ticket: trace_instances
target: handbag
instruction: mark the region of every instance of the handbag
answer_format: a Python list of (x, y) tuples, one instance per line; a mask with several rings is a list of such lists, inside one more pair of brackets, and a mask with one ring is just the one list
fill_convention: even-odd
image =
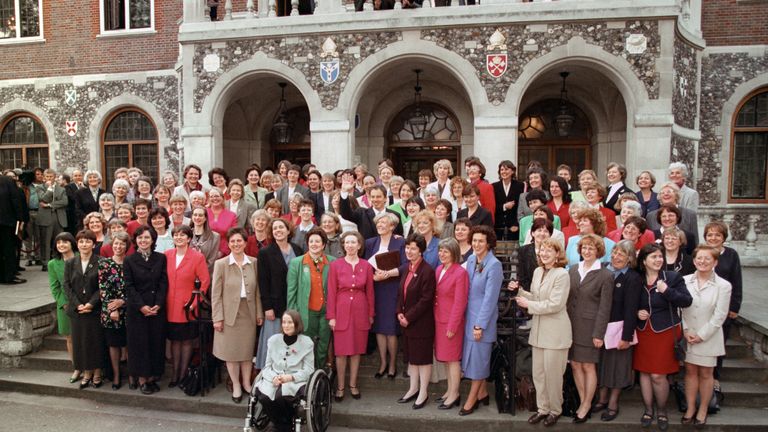
[[(688, 407), (685, 395), (685, 387), (684, 382), (676, 381), (670, 384), (670, 391), (674, 394), (677, 404), (679, 412), (685, 413)], [(724, 396), (722, 392), (716, 388), (713, 388), (713, 393), (707, 408), (707, 413), (711, 415), (719, 412), (721, 403), (724, 399)], [(700, 395), (697, 394), (696, 401), (696, 405), (700, 405)]]
[[(674, 349), (674, 353), (675, 359), (679, 362), (684, 362), (686, 358), (687, 342), (684, 336), (681, 325), (680, 333), (679, 337), (675, 335)], [(670, 321), (673, 325), (673, 331), (677, 327), (674, 323), (674, 319), (673, 310), (670, 302), (669, 314), (670, 312)], [(682, 316), (679, 308), (677, 309), (682, 323)], [(662, 272), (662, 276), (664, 276), (664, 272)], [(662, 279), (666, 282), (666, 278)]]
[(517, 387), (518, 391), (516, 394), (516, 399), (517, 407), (531, 412), (537, 412), (536, 394), (536, 390), (531, 376), (525, 375), (518, 380)]
[[(623, 321), (617, 321), (613, 322), (609, 322), (607, 326), (606, 331), (604, 338), (604, 343), (605, 349), (616, 349), (619, 343), (622, 339), (623, 331)], [(638, 343), (637, 335), (636, 331), (633, 331), (632, 340), (630, 341), (630, 345), (634, 345)]]

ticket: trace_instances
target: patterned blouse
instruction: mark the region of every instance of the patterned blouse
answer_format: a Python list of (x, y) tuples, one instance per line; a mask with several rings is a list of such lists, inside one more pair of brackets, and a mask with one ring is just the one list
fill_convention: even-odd
[(110, 301), (119, 299), (126, 300), (126, 296), (123, 272), (123, 264), (118, 264), (112, 258), (100, 260), (98, 269), (99, 273), (99, 284), (101, 303), (101, 310), (100, 317), (101, 323), (104, 328), (119, 329), (125, 327), (125, 305), (119, 309), (120, 318), (116, 321), (111, 320), (109, 316), (108, 305)]

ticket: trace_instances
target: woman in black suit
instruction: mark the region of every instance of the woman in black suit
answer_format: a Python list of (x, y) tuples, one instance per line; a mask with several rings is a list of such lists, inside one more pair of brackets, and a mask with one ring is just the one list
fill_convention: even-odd
[(79, 254), (66, 262), (64, 270), (64, 291), (67, 295), (68, 303), (65, 308), (71, 321), (72, 355), (75, 370), (83, 371), (83, 377), (80, 383), (80, 390), (92, 383), (93, 387), (98, 388), (102, 383), (102, 372), (104, 356), (104, 338), (100, 320), (100, 294), (98, 280), (98, 269), (99, 257), (94, 252), (96, 237), (94, 233), (84, 229), (78, 233), (76, 238)]
[(156, 380), (163, 374), (165, 363), (165, 331), (166, 314), (165, 309), (168, 284), (165, 254), (154, 251), (157, 233), (146, 225), (141, 225), (134, 233), (135, 253), (127, 257), (124, 262), (124, 273), (127, 304), (126, 322), (129, 362), (128, 366), (130, 375), (139, 377), (139, 385), (143, 394), (151, 394), (160, 390)]
[(287, 286), (288, 264), (291, 259), (304, 255), (302, 248), (290, 242), (293, 237), (293, 223), (284, 219), (273, 219), (270, 226), (272, 233), (273, 242), (259, 251), (257, 263), (259, 291), (265, 318), (259, 337), (255, 365), (256, 369), (263, 369), (267, 358), (268, 341), (271, 336), (281, 332), (281, 318), (286, 309), (287, 301)]
[(405, 254), (408, 261), (399, 268), (401, 279), (397, 303), (397, 318), (403, 330), (403, 347), (404, 359), (408, 364), (408, 372), (410, 379), (410, 386), (405, 395), (398, 400), (399, 403), (406, 403), (416, 398), (412, 408), (419, 409), (424, 407), (428, 399), (428, 387), (432, 369), (435, 325), (433, 312), (431, 313), (435, 299), (436, 280), (434, 270), (423, 258), (423, 254), (427, 247), (424, 237), (419, 234), (412, 234), (405, 240)]
[(492, 229), (494, 225), (492, 216), (490, 212), (481, 206), (479, 201), (480, 195), (480, 190), (477, 185), (469, 184), (464, 189), (462, 195), (467, 207), (458, 211), (457, 215), (457, 219), (466, 217), (471, 221), (472, 226), (485, 225)]
[(620, 208), (615, 208), (616, 203), (623, 193), (635, 193), (625, 185), (627, 170), (625, 166), (618, 163), (612, 162), (607, 166), (606, 175), (608, 180), (607, 193), (603, 203), (605, 207), (619, 214), (621, 210)]
[(99, 212), (100, 209), (98, 201), (100, 196), (106, 192), (100, 187), (102, 180), (101, 174), (95, 170), (90, 170), (86, 172), (85, 179), (86, 186), (78, 190), (75, 194), (75, 216), (78, 229), (83, 228), (83, 220), (85, 216), (93, 212)]
[(516, 274), (516, 278), (520, 287), (526, 291), (530, 291), (534, 270), (539, 267), (538, 256), (538, 251), (541, 244), (547, 239), (549, 239), (554, 231), (553, 223), (549, 219), (543, 218), (534, 219), (531, 229), (533, 241), (529, 244), (520, 247), (518, 254), (518, 262)]
[(503, 240), (518, 240), (518, 223), (517, 214), (519, 195), (524, 191), (524, 184), (516, 179), (516, 167), (510, 160), (505, 160), (499, 163), (498, 169), (498, 173), (500, 180), (492, 184), (495, 198), (495, 228), (498, 239)]

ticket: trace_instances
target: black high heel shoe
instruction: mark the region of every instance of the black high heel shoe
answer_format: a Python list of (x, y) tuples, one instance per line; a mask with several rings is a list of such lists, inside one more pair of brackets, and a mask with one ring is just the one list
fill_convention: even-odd
[(478, 399), (477, 403), (480, 404), (487, 406), (489, 406), (490, 400), (490, 395), (485, 395), (487, 396), (481, 399)]
[(394, 380), (396, 377), (397, 373), (397, 369), (395, 369), (394, 373), (387, 373), (387, 377), (391, 380)]
[(80, 380), (79, 389), (81, 389), (81, 390), (88, 387), (91, 383), (91, 378), (84, 378), (81, 382)]
[(420, 403), (415, 403), (412, 405), (412, 409), (414, 410), (418, 410), (423, 408), (428, 402), (429, 401), (429, 397), (427, 396), (423, 402), (419, 404)]
[(479, 405), (479, 400), (475, 402), (475, 403), (471, 408), (467, 410), (468, 409), (461, 408), (459, 412), (459, 416), (464, 416), (472, 414), (478, 407)]
[(410, 402), (415, 399), (418, 395), (418, 392), (410, 396), (406, 397), (402, 397), (397, 400), (397, 403), (401, 403), (402, 404)]
[(461, 397), (459, 397), (452, 402), (447, 404), (443, 401), (437, 408), (441, 410), (447, 410), (452, 408), (456, 406), (460, 406), (461, 401)]
[(588, 421), (587, 420), (591, 418), (591, 410), (587, 412), (587, 413), (584, 417), (580, 417), (577, 415), (575, 415), (573, 419), (573, 423), (578, 424), (584, 423)]

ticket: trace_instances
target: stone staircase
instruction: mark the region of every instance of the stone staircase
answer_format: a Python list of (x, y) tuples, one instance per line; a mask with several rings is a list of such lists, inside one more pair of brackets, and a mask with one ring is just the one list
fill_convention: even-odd
[[(150, 396), (145, 396), (124, 386), (119, 391), (113, 391), (108, 382), (99, 389), (79, 390), (77, 384), (68, 383), (71, 367), (66, 352), (64, 339), (59, 336), (48, 336), (41, 349), (22, 358), (21, 367), (16, 369), (0, 369), (0, 391), (80, 398), (100, 403), (132, 407), (138, 410), (163, 410), (245, 419), (246, 404), (233, 404), (223, 385), (219, 385), (204, 397), (188, 397), (177, 389), (168, 389), (162, 381), (160, 392)], [(432, 402), (423, 410), (412, 410), (410, 404), (397, 404), (396, 400), (406, 391), (409, 382), (402, 375), (403, 365), (399, 365), (397, 378), (393, 379), (377, 379), (373, 377), (378, 365), (378, 357), (366, 356), (361, 365), (359, 384), (363, 397), (354, 401), (348, 394), (344, 401), (333, 405), (332, 426), (398, 431), (402, 430), (489, 431), (512, 428), (534, 428), (526, 423), (528, 413), (520, 412), (515, 416), (498, 413), (493, 403), (476, 411), (472, 416), (460, 417), (457, 409), (440, 412)], [(725, 363), (722, 384), (726, 397), (721, 413), (710, 417), (708, 430), (739, 431), (767, 431), (768, 425), (768, 366), (753, 359), (751, 347), (738, 340), (728, 342), (728, 357)], [(623, 393), (620, 418), (608, 423), (593, 418), (584, 428), (593, 431), (638, 430), (641, 411), (639, 388)], [(672, 398), (669, 405), (672, 430), (682, 430)], [(439, 397), (445, 389), (445, 381), (430, 386), (430, 400)], [(556, 429), (576, 428), (567, 418), (563, 418)], [(469, 383), (462, 381), (462, 394), (466, 395)]]

